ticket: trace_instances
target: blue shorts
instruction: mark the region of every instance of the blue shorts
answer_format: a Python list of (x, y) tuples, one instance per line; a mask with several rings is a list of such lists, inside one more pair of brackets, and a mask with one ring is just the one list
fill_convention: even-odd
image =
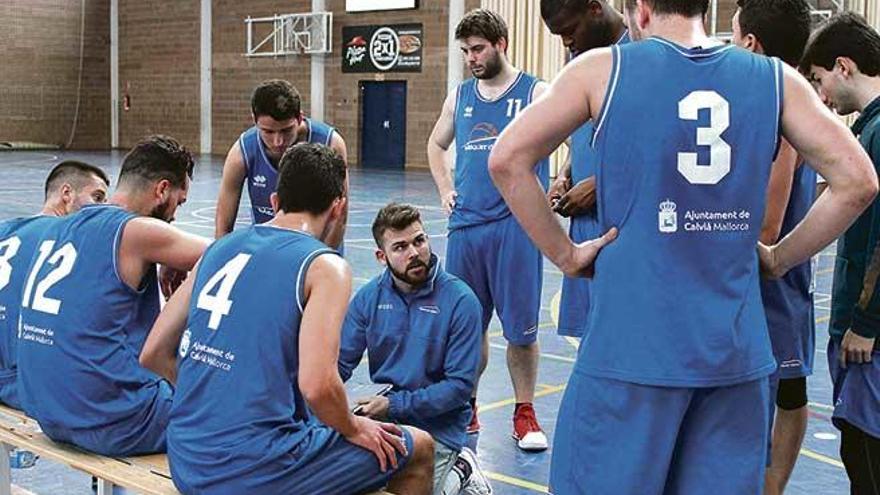
[(700, 388), (681, 388), (649, 386), (590, 376), (574, 371), (568, 384), (559, 412), (551, 462), (550, 485), (555, 495), (598, 494), (633, 495), (685, 495), (710, 492), (714, 495), (760, 494), (763, 489), (767, 442), (767, 415), (768, 387), (766, 378), (726, 387)]
[(0, 403), (16, 409), (23, 409), (19, 398), (17, 380), (17, 369), (7, 369), (3, 370), (0, 370)]
[[(582, 338), (586, 332), (588, 315), (590, 304), (590, 280), (586, 278), (576, 278), (564, 277), (562, 285), (559, 311), (558, 334), (562, 336), (569, 336)], [(572, 218), (570, 222), (569, 235), (573, 242), (580, 243), (597, 237), (598, 228), (594, 217), (586, 215)]]
[[(376, 456), (371, 452), (347, 441), (336, 431), (319, 432), (313, 436), (320, 438), (320, 450), (304, 453), (293, 453), (284, 457), (263, 462), (255, 466), (252, 475), (237, 476), (212, 486), (190, 487), (186, 481), (185, 470), (175, 469), (175, 463), (171, 462), (172, 478), (177, 488), (183, 493), (209, 493), (214, 495), (263, 494), (303, 494), (326, 495), (369, 493), (378, 490), (387, 485), (392, 476), (401, 470), (410, 459), (414, 448), (412, 435), (406, 428), (402, 428), (407, 456), (398, 455), (398, 466), (397, 471), (390, 467), (382, 474)], [(235, 456), (234, 452), (218, 452), (218, 456)], [(327, 426), (320, 425), (321, 429), (329, 430)]]
[(456, 229), (449, 231), (446, 256), (446, 271), (465, 281), (477, 296), (483, 309), (483, 328), (485, 333), (492, 317), (493, 310), (497, 310), (505, 339), (513, 345), (526, 345), (536, 342), (540, 312), (543, 260), (541, 253), (531, 241), (513, 216), (509, 215), (503, 219), (485, 224)]
[(129, 420), (105, 427), (80, 430), (71, 430), (55, 425), (40, 423), (42, 429), (52, 440), (69, 443), (90, 451), (107, 456), (125, 456), (163, 453), (167, 450), (166, 431), (169, 421), (173, 395), (173, 388), (164, 380), (160, 380), (148, 386), (156, 388), (153, 402), (145, 406), (139, 414)]
[(802, 311), (788, 311), (777, 314), (771, 304), (767, 303), (765, 298), (765, 307), (768, 317), (768, 327), (773, 353), (778, 365), (775, 375), (777, 379), (789, 379), (806, 377), (811, 375), (813, 370), (815, 351), (815, 321), (814, 310), (812, 302), (802, 308)]
[[(832, 337), (829, 341), (827, 354), (829, 368), (833, 385), (833, 399), (834, 409), (832, 420), (844, 420), (865, 433), (876, 438), (880, 438), (880, 352), (875, 348), (872, 354), (872, 362), (863, 364), (849, 363), (846, 369), (841, 367), (838, 360), (841, 345)], [(839, 423), (834, 424), (840, 428)]]

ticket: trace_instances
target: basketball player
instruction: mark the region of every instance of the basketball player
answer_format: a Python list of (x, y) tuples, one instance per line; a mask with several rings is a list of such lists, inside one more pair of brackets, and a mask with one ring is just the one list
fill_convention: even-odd
[[(762, 280), (761, 290), (773, 352), (778, 368), (770, 378), (771, 461), (767, 469), (764, 494), (777, 495), (783, 493), (797, 460), (808, 422), (806, 377), (812, 374), (815, 345), (815, 325), (811, 284), (811, 262), (807, 261), (791, 269), (784, 277), (774, 280)], [(809, 4), (804, 0), (737, 0), (738, 8), (732, 20), (733, 43), (754, 52), (778, 58), (796, 68), (810, 34), (811, 21)], [(784, 138), (772, 168), (768, 186), (767, 206), (760, 238), (761, 243), (772, 245), (790, 232), (804, 217), (815, 199), (816, 173), (804, 164)]]
[(299, 93), (287, 80), (267, 80), (256, 87), (250, 99), (254, 126), (243, 133), (228, 152), (224, 166), (215, 219), (215, 236), (219, 238), (233, 230), (244, 185), (246, 180), (252, 211), (253, 224), (263, 223), (274, 217), (268, 197), (275, 191), (278, 174), (278, 163), (285, 150), (292, 145), (301, 142), (315, 143), (329, 146), (347, 160), (346, 144), (340, 134), (332, 127), (322, 122), (305, 117), (301, 111), (301, 99)]
[(105, 203), (109, 181), (105, 172), (96, 166), (73, 160), (59, 162), (50, 172), (45, 183), (45, 196), (43, 208), (38, 215), (13, 219), (0, 223), (0, 311), (3, 315), (0, 324), (4, 336), (0, 341), (0, 403), (21, 410), (17, 384), (17, 329), (22, 291), (31, 256), (36, 249), (45, 229), (62, 217), (78, 211), (84, 205)]
[(429, 435), (418, 429), (378, 422), (351, 414), (337, 366), (341, 330), (353, 281), (347, 263), (325, 242), (343, 237), (347, 196), (345, 163), (339, 155), (325, 146), (303, 143), (290, 148), (281, 159), (277, 191), (270, 200), (277, 215), (270, 222), (243, 229), (221, 239), (207, 250), (197, 269), (168, 304), (155, 325), (140, 360), (175, 383), (177, 388), (169, 428), (169, 459), (174, 482), (183, 493), (348, 494), (375, 490), (387, 484), (393, 493), (429, 494), (431, 490), (433, 444)]
[[(448, 272), (465, 281), (477, 295), (482, 307), (483, 342), (480, 374), (484, 371), (488, 360), (488, 326), (496, 308), (507, 343), (507, 362), (516, 398), (513, 422), (513, 437), (522, 450), (545, 450), (548, 440), (539, 425), (532, 405), (539, 361), (537, 335), (541, 302), (542, 260), (540, 253), (516, 222), (489, 177), (487, 164), (489, 153), (498, 135), (518, 113), (542, 92), (546, 84), (512, 66), (507, 57), (508, 35), (506, 23), (498, 14), (479, 8), (466, 14), (457, 26), (455, 34), (473, 76), (448, 95), (428, 142), (428, 159), (445, 211), (450, 214), (446, 261)], [(542, 187), (547, 187), (550, 162), (543, 158), (534, 162)], [(454, 139), (456, 144), (455, 181), (451, 178), (447, 152)], [(475, 408), (469, 432), (480, 430)]]
[[(591, 51), (566, 67), (547, 92), (504, 131), (490, 157), (490, 172), (513, 213), (545, 254), (568, 275), (593, 274), (590, 325), (563, 398), (556, 430), (550, 481), (555, 493), (680, 494), (711, 492), (716, 495), (759, 493), (763, 490), (768, 435), (768, 376), (776, 369), (760, 296), (757, 245), (764, 271), (778, 277), (827, 245), (855, 219), (877, 194), (877, 178), (864, 151), (795, 70), (776, 60), (753, 54), (706, 37), (703, 21), (709, 0), (627, 0), (626, 13), (633, 38), (642, 42)], [(575, 246), (557, 223), (534, 176), (533, 164), (546, 156), (576, 128), (595, 116), (599, 221), (604, 237)], [(805, 160), (825, 176), (830, 186), (799, 225), (776, 246), (758, 245), (769, 176), (781, 132)]]
[(179, 205), (185, 202), (194, 165), (190, 154), (171, 138), (153, 135), (138, 144), (124, 157), (117, 187), (108, 205), (87, 205), (78, 212), (48, 226), (32, 256), (22, 295), (19, 334), (19, 386), (23, 408), (52, 440), (70, 443), (105, 456), (123, 456), (165, 451), (165, 430), (171, 403), (171, 389), (164, 381), (138, 364), (138, 354), (159, 311), (156, 263), (180, 270), (190, 271), (206, 247), (205, 239), (185, 233), (169, 225)]
[[(592, 123), (586, 123), (571, 135), (569, 160), (548, 189), (548, 198), (557, 213), (570, 218), (569, 235), (573, 242), (582, 242), (599, 236), (596, 222), (595, 187), (595, 158), (590, 146), (593, 129)], [(583, 1), (561, 0), (541, 0), (541, 11), (544, 22), (552, 33), (561, 37), (564, 45), (569, 49), (572, 58), (591, 49), (630, 42), (623, 15), (603, 0)], [(582, 337), (585, 331), (589, 306), (589, 281), (584, 278), (563, 277), (559, 310), (558, 333), (563, 336)]]
[[(880, 290), (877, 282), (880, 275), (880, 253), (877, 248), (880, 237), (880, 201), (875, 201), (838, 240), (833, 281), (827, 357), (833, 383), (834, 423), (841, 431), (840, 453), (850, 481), (852, 495), (880, 495), (880, 348), (877, 338), (880, 333)], [(801, 70), (809, 74), (822, 99), (840, 115), (860, 113), (851, 129), (870, 156), (875, 168), (880, 170), (880, 34), (861, 17), (852, 13), (843, 13), (832, 18), (815, 31), (801, 61)]]

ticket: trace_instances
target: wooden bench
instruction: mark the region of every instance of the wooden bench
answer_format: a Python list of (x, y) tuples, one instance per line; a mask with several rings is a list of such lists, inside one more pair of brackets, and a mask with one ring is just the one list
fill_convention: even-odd
[[(31, 451), (46, 459), (61, 463), (94, 476), (98, 479), (98, 495), (112, 495), (114, 485), (148, 495), (180, 495), (172, 483), (167, 457), (163, 454), (118, 458), (105, 457), (79, 449), (71, 445), (54, 442), (41, 432), (37, 423), (20, 411), (0, 405), (0, 495), (11, 495), (12, 478), (8, 460), (10, 451), (15, 448)], [(385, 492), (377, 492), (370, 495), (393, 495)]]
[(42, 434), (36, 422), (17, 410), (0, 406), (0, 495), (11, 495), (11, 472), (8, 461), (9, 453), (14, 447), (31, 451), (43, 458), (52, 460), (85, 472), (98, 478), (98, 495), (111, 495), (114, 485), (148, 495), (175, 495), (179, 494), (172, 482), (167, 457), (163, 454), (123, 458), (110, 458), (87, 452), (70, 445), (57, 443)]

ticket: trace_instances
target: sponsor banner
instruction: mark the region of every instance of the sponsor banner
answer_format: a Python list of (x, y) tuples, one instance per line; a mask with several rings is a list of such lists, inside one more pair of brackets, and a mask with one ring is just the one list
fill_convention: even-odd
[(342, 72), (347, 73), (396, 72), (421, 72), (423, 47), (423, 24), (401, 24), (395, 25), (343, 26), (343, 41)]

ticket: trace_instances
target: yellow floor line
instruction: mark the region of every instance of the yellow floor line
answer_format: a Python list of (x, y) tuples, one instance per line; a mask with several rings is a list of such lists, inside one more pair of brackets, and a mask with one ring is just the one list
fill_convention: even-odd
[(845, 468), (842, 462), (838, 460), (810, 450), (803, 448), (800, 450), (800, 454), (810, 458), (830, 465), (836, 467), (841, 468)]
[(827, 321), (831, 318), (830, 317), (829, 315), (826, 315), (815, 319), (815, 322), (818, 323), (822, 323)]
[(546, 486), (526, 480), (502, 474), (489, 471), (484, 471), (484, 473), (489, 479), (511, 485), (531, 490), (540, 493), (549, 493), (549, 488)]
[[(575, 358), (549, 353), (540, 353), (540, 357), (543, 358), (570, 363), (575, 363), (576, 359)], [(491, 343), (490, 347), (495, 349), (506, 350), (507, 347), (506, 344)]]
[[(480, 414), (491, 410), (496, 409), (510, 405), (515, 404), (516, 400), (514, 397), (486, 404), (479, 404), (478, 406)], [(535, 394), (535, 398), (541, 397), (557, 393), (565, 389), (565, 384), (560, 385), (538, 385), (541, 390), (537, 390)]]

